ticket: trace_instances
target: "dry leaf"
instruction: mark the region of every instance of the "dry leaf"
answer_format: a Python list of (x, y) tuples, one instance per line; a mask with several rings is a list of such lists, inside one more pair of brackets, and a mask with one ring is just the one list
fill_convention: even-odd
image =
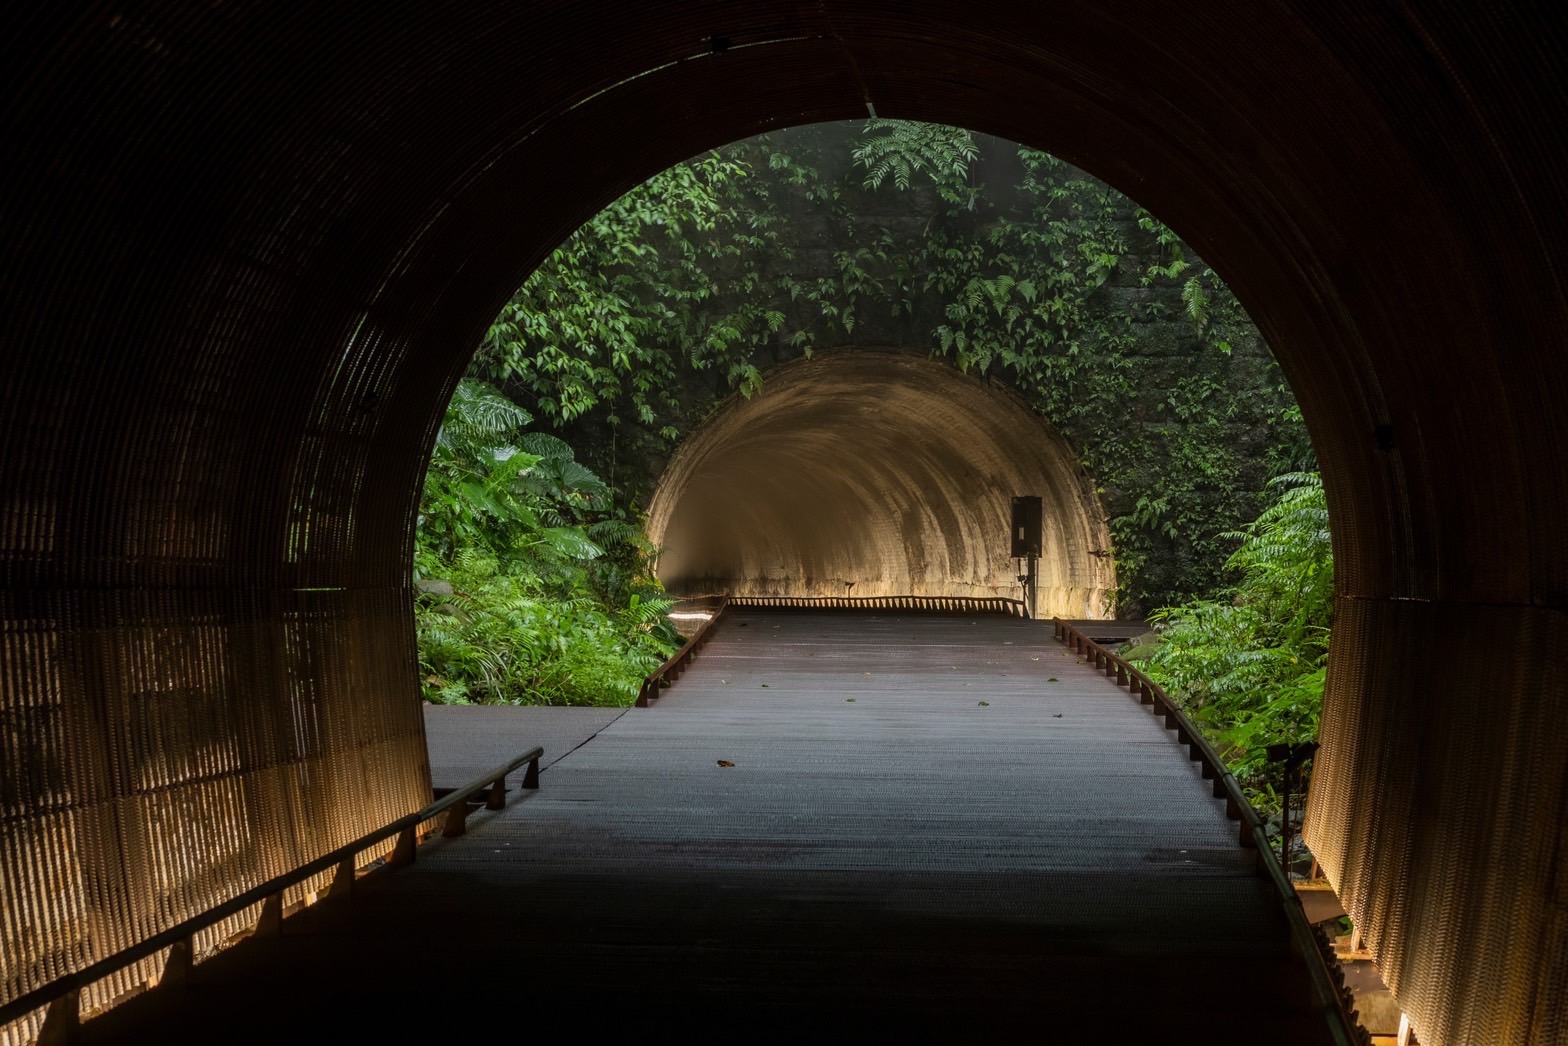
[(734, 762), (721, 759), (717, 761), (717, 766), (724, 768), (730, 768), (736, 765)]

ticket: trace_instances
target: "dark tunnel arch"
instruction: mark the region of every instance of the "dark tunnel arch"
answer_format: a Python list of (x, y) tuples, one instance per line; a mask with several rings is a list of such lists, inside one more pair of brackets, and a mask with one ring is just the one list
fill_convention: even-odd
[[(1175, 229), (1231, 284), (1274, 348), (1307, 417), (1329, 490), (1338, 574), (1338, 620), (1309, 837), (1421, 1031), (1434, 1041), (1551, 1042), (1568, 1007), (1568, 911), (1559, 868), (1568, 864), (1564, 652), (1568, 647), (1568, 434), (1563, 263), (1562, 27), (1521, 9), (1273, 2), (1194, 9), (1075, 1), (1051, 7), (938, 0), (915, 7), (757, 2), (608, 5), (594, 18), (575, 8), (429, 6), (413, 13), (326, 2), (306, 8), (47, 5), (8, 12), (0, 43), (5, 172), (0, 524), (7, 709), (63, 749), (85, 743), (66, 711), (188, 699), (242, 742), (232, 780), (257, 804), (287, 801), (303, 766), (368, 799), (362, 812), (331, 810), (296, 832), (258, 824), (245, 880), (416, 806), (424, 786), (406, 571), (419, 481), (444, 401), (489, 319), (538, 259), (599, 207), (650, 173), (710, 146), (785, 125), (877, 114), (956, 123), (1049, 149), (1135, 197)], [(97, 769), (12, 811), (32, 827), (153, 816), (162, 799)], [(180, 897), (193, 906), (233, 888), (196, 869)], [(108, 884), (126, 881), (125, 855), (94, 850), (83, 857)], [(119, 926), (148, 925), (128, 900), (106, 917)], [(320, 737), (284, 740), (308, 716)]]
[(1010, 557), (1009, 530), (1013, 495), (1041, 496), (1044, 520), (1036, 613), (1045, 617), (1097, 618), (1110, 611), (1115, 584), (1106, 515), (1092, 482), (1066, 440), (1011, 392), (914, 352), (844, 348), (783, 365), (766, 374), (762, 391), (753, 398), (733, 395), (677, 449), (648, 505), (648, 538), (662, 550), (657, 573), (674, 594), (728, 593), (776, 596), (941, 596), (1021, 598), (1017, 561)]

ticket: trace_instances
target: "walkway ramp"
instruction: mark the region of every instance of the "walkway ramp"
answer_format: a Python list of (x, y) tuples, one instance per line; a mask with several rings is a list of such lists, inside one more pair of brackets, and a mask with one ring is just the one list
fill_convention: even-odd
[[(651, 709), (631, 709), (546, 769), (539, 792), (516, 794), (504, 811), (471, 816), (468, 836), (424, 845), (414, 867), (365, 877), (350, 900), (318, 905), (287, 921), (281, 941), (245, 945), (202, 965), (177, 1007), (151, 994), (84, 1026), (95, 1039), (149, 1032), (169, 1042), (260, 1041), (317, 1027), (328, 1012), (364, 1037), (469, 1034), (487, 1026), (566, 1027), (581, 1035), (675, 1030), (738, 1043), (796, 1033), (1028, 1038), (1033, 1041), (1317, 1043), (1325, 1040), (1274, 900), (1206, 782), (1157, 719), (1052, 640), (1049, 625), (998, 616), (752, 610), (728, 613), (699, 659)], [(436, 729), (432, 762), (456, 763)]]

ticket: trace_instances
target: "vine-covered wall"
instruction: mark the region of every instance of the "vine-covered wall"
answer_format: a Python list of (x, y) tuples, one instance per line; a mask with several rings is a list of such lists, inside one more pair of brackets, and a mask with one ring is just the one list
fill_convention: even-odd
[(756, 392), (771, 366), (840, 345), (922, 347), (954, 367), (1008, 385), (1062, 432), (1099, 485), (1112, 533), (1123, 614), (1135, 614), (1214, 591), (1237, 529), (1260, 512), (1269, 476), (1308, 464), (1311, 455), (1297, 409), (1263, 341), (1233, 296), (1192, 251), (1133, 201), (1048, 154), (953, 128), (883, 121), (815, 126), (748, 139), (674, 167), (609, 207), (553, 254), (499, 316), (475, 361), (475, 375), (495, 382), (564, 435), (630, 501), (645, 504), (672, 450), (721, 399), (733, 391)]

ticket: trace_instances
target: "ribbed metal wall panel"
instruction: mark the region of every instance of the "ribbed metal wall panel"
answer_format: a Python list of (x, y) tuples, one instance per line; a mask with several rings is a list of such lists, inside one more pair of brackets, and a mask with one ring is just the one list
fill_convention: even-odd
[(1561, 1043), (1568, 988), (1564, 941), (1568, 928), (1568, 894), (1563, 887), (1565, 817), (1568, 808), (1568, 690), (1568, 615), (1558, 610), (1341, 599), (1337, 609), (1334, 659), (1304, 837), (1326, 867), (1388, 983), (1407, 1010), (1420, 1016), (1423, 1041), (1455, 1043)]

